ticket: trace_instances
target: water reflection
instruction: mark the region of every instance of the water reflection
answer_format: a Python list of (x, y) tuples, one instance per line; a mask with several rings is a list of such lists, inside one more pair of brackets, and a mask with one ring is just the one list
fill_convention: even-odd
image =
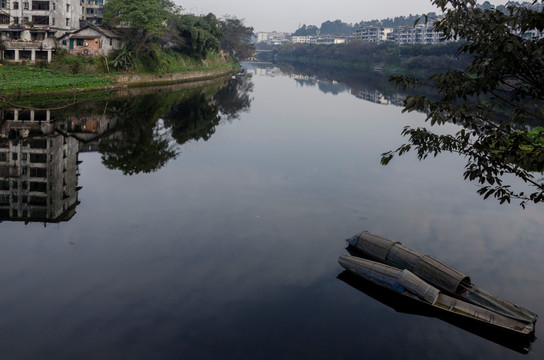
[(40, 108), (29, 105), (6, 104), (0, 108), (0, 220), (52, 223), (68, 221), (73, 217), (79, 204), (78, 194), (79, 152), (100, 152), (103, 164), (108, 168), (122, 171), (126, 175), (155, 172), (180, 153), (179, 146), (189, 141), (208, 140), (222, 120), (229, 121), (238, 118), (238, 113), (249, 109), (251, 105), (250, 93), (253, 89), (250, 74), (242, 73), (232, 79), (201, 88), (173, 92), (168, 89), (137, 90), (113, 94), (103, 94), (94, 99), (75, 101), (65, 107), (56, 102)]
[(0, 135), (0, 220), (23, 221), (27, 223), (33, 221), (48, 223), (56, 223), (70, 220), (75, 213), (75, 209), (78, 204), (78, 163), (78, 142), (75, 138), (67, 137), (57, 132), (49, 110), (38, 111), (13, 108), (2, 108), (0, 112), (2, 123)]
[(295, 80), (298, 85), (302, 86), (317, 86), (320, 91), (326, 94), (337, 95), (344, 93), (349, 93), (362, 100), (374, 103), (385, 105), (403, 106), (403, 102), (406, 94), (388, 81), (388, 77), (380, 73), (370, 72), (357, 72), (337, 70), (328, 68), (307, 66), (291, 64), (271, 65), (273, 64), (246, 64), (247, 68), (256, 75), (272, 77), (287, 76)]
[(498, 344), (523, 354), (528, 354), (535, 339), (534, 334), (529, 335), (523, 335), (504, 330), (492, 325), (461, 317), (447, 311), (442, 311), (422, 302), (407, 297), (384, 288), (365, 280), (346, 270), (339, 274), (337, 278), (342, 281), (370, 297), (392, 308), (398, 312), (421, 316), (437, 318), (450, 324), (465, 330), (471, 333)]

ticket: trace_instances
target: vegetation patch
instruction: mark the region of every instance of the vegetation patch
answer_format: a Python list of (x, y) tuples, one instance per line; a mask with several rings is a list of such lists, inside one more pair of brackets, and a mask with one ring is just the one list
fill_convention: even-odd
[(1, 79), (0, 77), (0, 92), (4, 94), (33, 93), (75, 89), (83, 89), (104, 87), (112, 84), (111, 80), (104, 74), (83, 74), (79, 73), (75, 74), (52, 69), (28, 66), (5, 66), (0, 66)]

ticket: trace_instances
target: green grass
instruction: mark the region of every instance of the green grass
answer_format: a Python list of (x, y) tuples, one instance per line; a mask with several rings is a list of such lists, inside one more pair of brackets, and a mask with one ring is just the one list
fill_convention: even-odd
[(8, 66), (4, 65), (0, 67), (0, 92), (3, 94), (28, 93), (40, 93), (76, 89), (82, 89), (102, 87), (112, 84), (111, 80), (104, 74), (75, 74), (63, 72), (56, 70), (26, 66)]
[[(63, 53), (53, 59), (53, 63), (40, 66), (16, 65), (0, 65), (0, 94), (7, 95), (58, 92), (89, 89), (97, 89), (113, 84), (110, 75), (121, 74), (113, 71), (106, 75), (102, 58), (87, 59)], [(138, 61), (136, 68), (130, 72), (142, 74), (158, 74), (220, 69), (240, 65), (234, 62), (227, 62), (218, 54), (211, 54), (204, 60), (196, 59), (163, 51), (160, 61), (160, 71), (145, 71), (146, 66)]]

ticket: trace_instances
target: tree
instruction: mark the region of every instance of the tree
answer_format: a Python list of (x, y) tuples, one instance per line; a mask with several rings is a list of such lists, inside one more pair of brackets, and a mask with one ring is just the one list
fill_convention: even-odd
[(173, 26), (181, 38), (186, 39), (182, 44), (180, 41), (177, 45), (180, 51), (197, 58), (205, 58), (209, 52), (215, 51), (219, 51), (220, 47), (220, 40), (224, 34), (220, 23), (213, 13), (205, 16), (185, 15), (175, 17), (173, 21)]
[(136, 55), (140, 52), (146, 42), (152, 37), (162, 34), (165, 28), (165, 20), (173, 16), (177, 12), (177, 8), (173, 2), (169, 0), (110, 0), (106, 3), (103, 23), (110, 26), (124, 25), (128, 25), (137, 30), (137, 37), (139, 41), (136, 48)]
[(303, 26), (296, 30), (293, 34), (293, 36), (314, 36), (318, 35), (319, 31), (318, 27), (314, 25), (309, 25), (308, 27), (305, 23)]
[(244, 59), (250, 57), (254, 49), (254, 45), (252, 44), (253, 28), (244, 26), (243, 21), (235, 17), (225, 16), (225, 18), (221, 20), (221, 25), (223, 33), (223, 37), (221, 39), (221, 48), (224, 50), (234, 54), (239, 58)]
[(339, 35), (349, 35), (353, 33), (355, 29), (349, 24), (345, 23), (340, 20), (335, 20), (334, 22), (328, 21), (321, 23), (320, 34)]
[[(544, 31), (544, 13), (516, 3), (509, 3), (504, 11), (492, 8), (479, 8), (474, 0), (432, 0), (444, 13), (444, 18), (434, 23), (435, 30), (443, 32), (446, 39), (465, 39), (458, 52), (472, 55), (472, 61), (466, 68), (433, 75), (423, 82), (404, 76), (393, 76), (392, 80), (405, 87), (420, 89), (430, 87), (438, 92), (438, 100), (433, 100), (425, 96), (408, 96), (404, 104), (404, 111), (421, 111), (427, 114), (426, 120), (432, 126), (452, 123), (461, 126), (455, 134), (440, 135), (423, 128), (406, 127), (401, 133), (410, 140), (395, 150), (382, 154), (382, 164), (388, 164), (393, 157), (415, 149), (419, 160), (445, 152), (459, 153), (467, 159), (464, 172), (465, 179), (480, 182), (478, 193), (486, 198), (493, 196), (502, 203), (517, 199), (523, 207), (529, 202), (538, 203), (544, 201), (544, 182), (541, 178), (541, 173), (544, 169), (544, 133), (537, 128), (544, 125), (544, 39), (530, 36), (529, 31), (536, 30), (540, 32)], [(528, 192), (506, 183), (505, 176), (514, 175), (528, 185)]]

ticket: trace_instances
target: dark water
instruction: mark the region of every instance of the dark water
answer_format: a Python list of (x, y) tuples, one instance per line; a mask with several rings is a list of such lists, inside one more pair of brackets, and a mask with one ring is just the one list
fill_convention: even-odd
[(538, 338), (527, 356), (489, 340), (486, 333), (475, 334), (428, 313), (409, 307), (371, 288), (356, 289), (337, 277), (343, 272), (336, 259), (345, 252), (345, 239), (365, 229), (433, 256), (469, 274), (477, 285), (544, 315), (543, 209), (535, 205), (524, 211), (517, 205), (501, 206), (494, 200), (483, 201), (476, 193), (476, 185), (462, 180), (463, 159), (448, 155), (420, 163), (412, 154), (383, 167), (379, 164), (380, 154), (401, 144), (401, 128), (422, 123), (423, 114), (401, 114), (397, 92), (373, 78), (346, 76), (342, 83), (330, 73), (321, 81), (307, 73), (288, 76), (275, 69), (250, 69), (254, 77), (237, 77), (220, 90), (219, 85), (177, 92), (152, 90), (147, 94), (111, 94), (48, 112), (17, 111), (17, 122), (13, 105), (3, 109), (0, 167), (2, 173), (0, 241), (0, 359), (468, 359), (542, 359), (544, 351)]

